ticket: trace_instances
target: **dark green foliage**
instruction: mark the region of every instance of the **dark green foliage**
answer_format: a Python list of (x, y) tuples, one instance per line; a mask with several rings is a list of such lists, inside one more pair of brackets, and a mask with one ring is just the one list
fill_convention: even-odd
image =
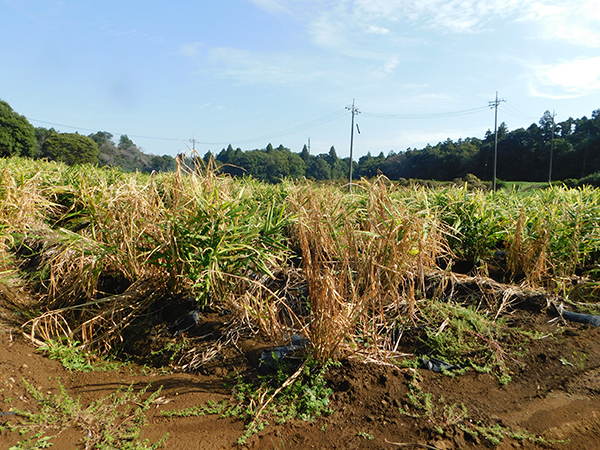
[(63, 162), (69, 165), (82, 164), (97, 164), (99, 151), (97, 143), (89, 137), (73, 133), (57, 133), (51, 135), (47, 138), (42, 146), (42, 154), (43, 156), (55, 161)]
[(36, 154), (41, 156), (42, 151), (42, 147), (46, 140), (51, 136), (58, 132), (53, 128), (47, 129), (43, 127), (35, 127), (35, 135), (37, 143), (36, 144)]
[(35, 155), (36, 147), (36, 140), (35, 129), (29, 122), (26, 117), (20, 115), (13, 111), (9, 104), (0, 99), (0, 157), (19, 156), (31, 157)]
[(600, 171), (599, 171), (582, 178), (577, 182), (577, 180), (574, 180), (576, 185), (579, 186), (590, 185), (588, 186), (600, 187)]
[(275, 149), (270, 143), (265, 150), (253, 150), (245, 152), (238, 148), (235, 151), (230, 144), (227, 149), (223, 149), (217, 156), (216, 159), (220, 167), (221, 172), (240, 177), (249, 175), (259, 180), (271, 183), (277, 183), (286, 178), (298, 179), (305, 175), (306, 168), (306, 164), (301, 156), (280, 145)]

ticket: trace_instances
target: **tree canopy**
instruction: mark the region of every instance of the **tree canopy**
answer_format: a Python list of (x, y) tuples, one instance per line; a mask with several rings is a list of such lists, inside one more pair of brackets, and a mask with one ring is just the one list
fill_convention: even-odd
[(13, 110), (7, 102), (0, 100), (0, 157), (19, 156), (31, 157), (35, 155), (36, 149), (36, 139), (34, 127), (29, 122), (26, 117), (20, 115)]
[(89, 137), (73, 133), (56, 133), (51, 135), (47, 138), (42, 146), (42, 155), (52, 160), (63, 162), (69, 165), (82, 164), (97, 164), (99, 151), (97, 143)]

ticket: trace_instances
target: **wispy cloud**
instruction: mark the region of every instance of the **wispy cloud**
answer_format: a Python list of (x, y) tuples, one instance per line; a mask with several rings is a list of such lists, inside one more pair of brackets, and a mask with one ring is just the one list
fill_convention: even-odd
[(102, 21), (99, 26), (99, 29), (106, 35), (112, 37), (121, 38), (125, 37), (137, 39), (160, 45), (166, 42), (164, 38), (150, 33), (141, 31), (136, 28), (130, 27), (120, 27), (106, 21)]
[(547, 1), (532, 4), (526, 13), (519, 20), (536, 23), (540, 32), (537, 37), (547, 40), (561, 40), (585, 47), (600, 48), (600, 8), (596, 0), (573, 0), (569, 2), (561, 2), (557, 0), (545, 0)]
[(567, 61), (552, 65), (540, 65), (533, 68), (533, 78), (530, 84), (530, 93), (535, 96), (551, 98), (555, 99), (579, 97), (600, 92), (600, 57), (592, 57), (590, 58), (583, 58)]
[(320, 78), (325, 74), (312, 66), (311, 58), (304, 58), (298, 55), (289, 55), (281, 53), (260, 53), (225, 47), (218, 47), (210, 50), (209, 59), (215, 71), (218, 76), (231, 79), (240, 85), (249, 84), (295, 85)]
[(205, 46), (202, 42), (191, 42), (186, 44), (181, 45), (177, 53), (181, 56), (188, 58), (193, 58), (199, 55), (201, 51)]
[(407, 21), (420, 24), (423, 28), (434, 28), (442, 31), (460, 33), (471, 33), (481, 31), (487, 23), (501, 16), (506, 16), (520, 11), (530, 0), (464, 0), (460, 1), (438, 0), (355, 0), (354, 7), (356, 15), (368, 20)]
[(367, 30), (370, 33), (382, 35), (385, 35), (389, 33), (390, 31), (388, 28), (370, 25)]
[(285, 4), (287, 2), (280, 0), (247, 0), (254, 4), (258, 7), (272, 13), (290, 12), (289, 11)]
[(396, 55), (392, 55), (392, 56), (388, 58), (382, 66), (375, 72), (375, 76), (382, 77), (393, 73), (395, 69), (399, 66), (400, 62), (400, 58)]
[[(443, 33), (472, 34), (495, 28), (498, 23), (515, 22), (526, 22), (534, 25), (538, 31), (538, 38), (565, 40), (579, 45), (600, 47), (600, 10), (596, 0), (401, 0), (354, 0), (335, 2), (319, 2), (313, 26), (323, 37), (323, 25), (334, 26), (339, 36), (341, 27), (352, 28), (356, 22), (364, 22), (366, 32), (371, 33), (387, 34), (397, 26), (408, 23), (423, 29), (433, 29)], [(257, 2), (275, 2), (283, 9), (282, 0), (251, 0)], [(304, 4), (303, 0), (290, 1), (287, 3)]]

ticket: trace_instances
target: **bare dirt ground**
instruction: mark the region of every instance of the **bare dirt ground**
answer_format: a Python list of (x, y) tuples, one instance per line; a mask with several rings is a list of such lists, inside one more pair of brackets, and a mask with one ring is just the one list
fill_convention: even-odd
[[(453, 377), (421, 369), (402, 368), (362, 362), (359, 358), (345, 359), (340, 367), (329, 371), (328, 382), (334, 392), (331, 398), (333, 413), (310, 422), (295, 421), (280, 425), (271, 425), (241, 446), (236, 443), (244, 429), (244, 423), (234, 418), (222, 418), (216, 415), (168, 418), (161, 415), (160, 410), (177, 410), (230, 398), (230, 392), (224, 385), (228, 373), (235, 370), (251, 375), (256, 371), (252, 349), (243, 346), (232, 364), (212, 368), (201, 373), (148, 371), (132, 362), (112, 372), (69, 372), (58, 362), (47, 358), (23, 337), (18, 326), (18, 318), (4, 310), (0, 338), (0, 412), (15, 410), (37, 411), (37, 402), (26, 389), (25, 381), (43, 393), (57, 392), (59, 380), (73, 398), (80, 397), (83, 406), (133, 383), (137, 389), (152, 383), (151, 391), (162, 386), (161, 399), (147, 413), (148, 423), (142, 429), (142, 437), (153, 443), (170, 433), (163, 446), (168, 450), (249, 448), (258, 449), (490, 449), (597, 449), (600, 445), (600, 328), (557, 321), (548, 323), (557, 313), (534, 305), (522, 305), (512, 313), (512, 323), (539, 332), (541, 339), (533, 340), (519, 361), (508, 360), (513, 380), (503, 387), (493, 375), (468, 371), (462, 375)], [(62, 449), (84, 448), (81, 431), (69, 428), (53, 440), (53, 448)], [(520, 435), (506, 436), (499, 444), (463, 429), (497, 425)], [(412, 408), (407, 395), (411, 390), (430, 394), (430, 413)], [(19, 442), (20, 436), (4, 429), (0, 435), (0, 448), (7, 449)], [(522, 439), (523, 432), (543, 438), (543, 442)], [(10, 415), (0, 415), (0, 425), (15, 419)], [(462, 403), (466, 409), (466, 416), (456, 413)], [(411, 350), (410, 336), (406, 336), (406, 350)]]

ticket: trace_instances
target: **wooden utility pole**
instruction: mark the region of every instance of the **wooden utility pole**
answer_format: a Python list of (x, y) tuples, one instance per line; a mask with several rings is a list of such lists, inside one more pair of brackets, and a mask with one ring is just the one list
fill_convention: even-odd
[(349, 191), (352, 192), (352, 187), (353, 153), (353, 139), (355, 119), (355, 115), (361, 113), (355, 106), (355, 99), (353, 99), (352, 105), (347, 106), (346, 109), (350, 110), (352, 114), (351, 130), (350, 149), (350, 157), (349, 180)]
[(553, 109), (552, 120), (551, 142), (551, 151), (550, 155), (549, 172), (548, 183), (550, 184), (552, 180), (553, 157), (554, 145), (555, 123), (555, 112)]
[(493, 180), (493, 192), (496, 192), (497, 186), (496, 188), (497, 170), (497, 128), (498, 106), (500, 102), (505, 102), (505, 99), (498, 99), (498, 93), (496, 90), (496, 96), (495, 101), (490, 101), (489, 106), (495, 108), (495, 132), (494, 157)]

